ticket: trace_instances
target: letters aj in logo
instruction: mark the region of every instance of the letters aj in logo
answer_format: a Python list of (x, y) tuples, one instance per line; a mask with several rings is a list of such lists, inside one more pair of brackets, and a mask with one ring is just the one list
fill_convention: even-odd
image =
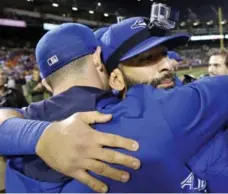
[(131, 27), (131, 29), (141, 28), (139, 27), (143, 28), (146, 28), (147, 26), (146, 22), (142, 19), (138, 19)]
[(188, 192), (200, 192), (204, 193), (208, 192), (206, 190), (206, 181), (201, 180), (196, 177), (193, 173), (189, 173), (191, 174), (182, 182), (181, 183), (181, 187), (185, 193), (185, 191)]

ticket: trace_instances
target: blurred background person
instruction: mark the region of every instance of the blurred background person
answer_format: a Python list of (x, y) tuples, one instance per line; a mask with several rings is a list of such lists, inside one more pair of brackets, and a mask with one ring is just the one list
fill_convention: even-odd
[[(177, 52), (173, 51), (168, 51), (168, 56), (173, 67), (174, 67), (175, 71), (177, 71), (179, 67), (180, 66), (182, 65), (184, 60)], [(184, 85), (192, 82), (198, 80), (193, 76), (195, 75), (185, 74), (184, 73), (184, 77), (182, 79), (182, 84), (184, 84)]]
[(7, 87), (12, 88), (16, 88), (16, 83), (14, 78), (10, 76), (9, 78), (8, 76)]
[(41, 82), (40, 73), (37, 69), (34, 69), (33, 72), (31, 81), (30, 81), (27, 83), (28, 95), (32, 96), (31, 97), (31, 101), (34, 102), (38, 102), (43, 100), (44, 99), (44, 95), (45, 89)]
[(228, 75), (228, 52), (225, 50), (217, 50), (212, 53), (210, 58), (209, 61), (209, 65), (208, 70), (209, 76), (227, 75)]
[(9, 107), (18, 108), (22, 108), (28, 105), (28, 103), (26, 99), (22, 93), (18, 90), (17, 89), (12, 87), (14, 85), (10, 85), (6, 84), (6, 78), (4, 72), (2, 68), (0, 68), (0, 107)]
[(179, 66), (180, 66), (183, 61), (183, 59), (177, 52), (173, 51), (168, 51), (168, 56), (175, 70), (176, 71), (177, 71)]

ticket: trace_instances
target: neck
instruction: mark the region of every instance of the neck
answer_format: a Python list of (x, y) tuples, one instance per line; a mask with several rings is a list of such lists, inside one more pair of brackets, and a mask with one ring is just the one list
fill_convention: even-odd
[(65, 91), (73, 87), (77, 86), (92, 87), (100, 89), (102, 89), (102, 88), (97, 86), (97, 85), (92, 82), (88, 80), (79, 80), (81, 81), (76, 81), (71, 83), (69, 82), (65, 83), (67, 82), (64, 82), (60, 84), (53, 89), (53, 95), (57, 95), (64, 92)]

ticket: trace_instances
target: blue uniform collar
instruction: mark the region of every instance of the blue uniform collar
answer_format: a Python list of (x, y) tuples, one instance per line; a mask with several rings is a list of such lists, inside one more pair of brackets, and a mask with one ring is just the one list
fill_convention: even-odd
[[(108, 97), (113, 96), (113, 93), (110, 91), (106, 91), (96, 88), (91, 87), (75, 86), (58, 95), (54, 96), (49, 99), (36, 103), (31, 104), (26, 110), (25, 109), (24, 115), (26, 118), (43, 120), (47, 121), (48, 117), (48, 121), (63, 120), (63, 114), (65, 118), (77, 112), (93, 111), (97, 109), (96, 108), (97, 103), (100, 99)], [(106, 103), (102, 105), (103, 106), (107, 105), (106, 104)]]

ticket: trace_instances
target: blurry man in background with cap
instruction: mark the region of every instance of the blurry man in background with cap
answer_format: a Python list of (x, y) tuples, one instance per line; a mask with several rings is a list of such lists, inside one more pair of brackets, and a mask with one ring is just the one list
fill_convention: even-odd
[[(170, 60), (171, 65), (172, 64), (175, 71), (175, 72), (177, 71), (180, 64), (183, 60), (179, 54), (177, 52), (173, 51), (168, 51), (168, 56)], [(181, 80), (177, 77), (177, 74), (176, 76), (176, 81), (175, 86), (182, 86), (183, 84)]]
[[(29, 119), (41, 120), (46, 122), (18, 119), (15, 118), (6, 120), (1, 126), (1, 140), (0, 153), (7, 155), (27, 155), (21, 161), (21, 158), (12, 158), (7, 162), (6, 181), (6, 186), (7, 192), (48, 192), (60, 192), (63, 185), (71, 179), (65, 176), (66, 175), (76, 179), (86, 184), (96, 191), (101, 192), (107, 191), (107, 186), (89, 175), (86, 170), (93, 171), (101, 175), (110, 177), (118, 181), (125, 182), (129, 180), (129, 174), (121, 170), (118, 170), (100, 161), (103, 161), (127, 166), (136, 169), (140, 167), (140, 162), (134, 158), (102, 147), (118, 147), (134, 151), (138, 150), (138, 144), (134, 141), (114, 135), (97, 132), (84, 124), (83, 121), (90, 125), (96, 122), (106, 122), (111, 119), (110, 115), (102, 116), (95, 112), (84, 114), (70, 116), (76, 112), (82, 112), (96, 110), (96, 101), (100, 99), (103, 95), (110, 95), (103, 90), (108, 89), (108, 76), (104, 67), (100, 60), (101, 51), (91, 29), (83, 25), (77, 24), (64, 24), (54, 30), (48, 32), (39, 42), (36, 49), (36, 56), (42, 75), (44, 84), (53, 92), (54, 96), (50, 99), (37, 103), (32, 104), (27, 108), (19, 111), (21, 115), (18, 112), (11, 114), (11, 118), (17, 116)], [(45, 162), (49, 165), (57, 171), (50, 170)], [(63, 121), (50, 124), (49, 122), (63, 120)], [(44, 162), (33, 154), (37, 154)], [(1, 121), (5, 120), (1, 114)], [(59, 171), (65, 174), (64, 177)], [(15, 138), (14, 142), (11, 137)]]
[[(173, 74), (173, 68), (167, 57), (167, 48), (173, 48), (177, 45), (183, 44), (187, 41), (189, 37), (184, 35), (168, 36), (163, 35), (159, 36), (157, 30), (149, 29), (146, 21), (142, 18), (131, 18), (120, 23), (112, 25), (103, 35), (101, 39), (103, 50), (103, 58), (110, 76), (109, 83), (113, 89), (119, 90), (122, 94), (123, 99), (122, 101), (106, 91), (96, 104), (96, 109), (105, 113), (112, 113), (114, 118), (110, 123), (96, 126), (99, 131), (108, 131), (135, 139), (140, 141), (140, 151), (132, 154), (142, 160), (143, 164), (141, 169), (135, 172), (128, 170), (134, 174), (128, 184), (124, 184), (109, 180), (106, 180), (110, 186), (110, 192), (181, 192), (185, 191), (196, 192), (202, 191), (206, 188), (206, 184), (196, 184), (199, 182), (189, 182), (188, 178), (192, 173), (186, 164), (191, 158), (204, 144), (208, 142), (220, 128), (224, 122), (227, 122), (226, 117), (228, 113), (228, 103), (221, 105), (212, 106), (214, 110), (220, 112), (220, 115), (208, 115), (208, 104), (214, 105), (216, 101), (224, 100), (228, 95), (219, 90), (227, 87), (228, 78), (222, 77), (196, 83), (188, 87), (182, 87), (168, 91), (155, 88), (170, 88), (175, 86), (175, 82)], [(99, 52), (93, 57), (96, 66), (89, 71), (89, 67), (83, 70), (84, 76), (88, 76), (87, 73), (92, 72), (96, 75), (101, 76), (92, 76), (93, 81), (86, 82), (86, 78), (82, 76), (83, 85), (99, 87), (105, 89), (106, 87), (105, 81), (98, 81), (102, 77), (106, 79), (107, 75), (103, 65), (99, 60)], [(69, 64), (57, 70), (48, 71), (51, 73), (45, 76), (45, 68), (43, 68), (46, 81), (57, 95), (61, 90), (61, 86), (57, 86), (58, 72), (62, 72), (59, 76), (67, 73), (66, 69), (71, 68)], [(61, 192), (91, 192), (90, 189), (76, 181), (64, 182), (64, 177), (61, 177), (62, 185)], [(67, 110), (66, 102), (70, 104), (69, 97), (68, 101), (62, 97), (57, 104), (64, 103), (62, 110)], [(41, 185), (42, 181), (38, 181), (36, 185), (37, 190), (45, 190)], [(50, 191), (50, 187), (56, 187), (56, 184), (49, 182), (45, 189)], [(36, 114), (42, 112), (42, 106), (36, 106)], [(52, 61), (58, 65), (58, 61), (55, 56)], [(55, 113), (55, 107), (53, 106), (50, 111)], [(20, 175), (21, 180), (27, 178)], [(123, 170), (127, 170), (125, 167), (119, 167)], [(218, 96), (218, 89), (222, 95)], [(32, 185), (27, 182), (26, 186)], [(101, 181), (105, 180), (99, 176)], [(172, 113), (175, 108), (175, 115)], [(47, 173), (51, 174), (51, 169)], [(92, 148), (91, 152), (95, 152)]]
[[(168, 56), (171, 61), (172, 65), (173, 65), (175, 70), (177, 71), (180, 64), (183, 60), (183, 58), (181, 58), (181, 57), (177, 52), (173, 51), (168, 51)], [(180, 82), (180, 85), (187, 84), (197, 80), (193, 75), (191, 75), (185, 74), (183, 80), (181, 84)]]
[(168, 51), (168, 56), (171, 61), (171, 62), (173, 65), (175, 70), (178, 70), (178, 68), (180, 64), (183, 60), (183, 58), (181, 58), (181, 57), (177, 52), (173, 51)]

